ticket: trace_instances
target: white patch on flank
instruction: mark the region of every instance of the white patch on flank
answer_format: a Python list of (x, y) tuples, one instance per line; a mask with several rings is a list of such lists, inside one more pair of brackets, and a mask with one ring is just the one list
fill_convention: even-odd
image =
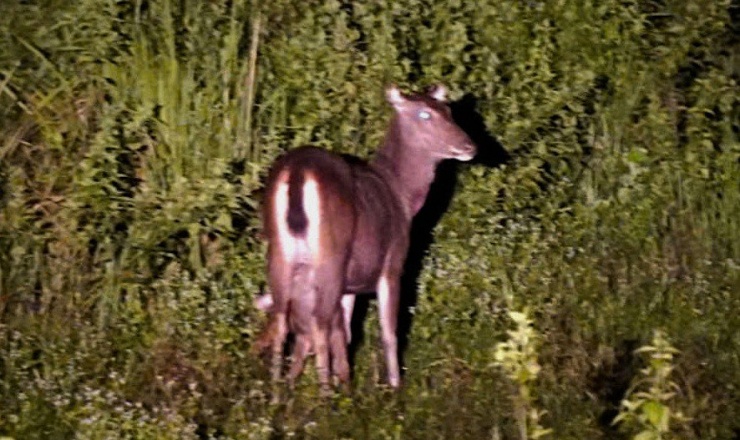
[(290, 231), (287, 221), (287, 215), (289, 208), (289, 184), (289, 173), (285, 173), (280, 178), (275, 190), (275, 217), (279, 247), (286, 261), (299, 262), (308, 260), (319, 253), (319, 236), (320, 204), (318, 182), (309, 174), (307, 175), (302, 189), (303, 205), (304, 212), (307, 218), (307, 229), (305, 237), (297, 237)]
[(280, 178), (275, 190), (274, 219), (275, 219), (279, 246), (286, 260), (291, 260), (296, 253), (296, 242), (294, 237), (290, 233), (287, 222), (287, 216), (289, 204), (288, 190), (289, 186), (288, 183), (289, 173), (284, 173)]
[(308, 224), (306, 233), (306, 237), (310, 251), (314, 255), (319, 255), (319, 226), (321, 214), (320, 209), (320, 201), (318, 183), (312, 175), (308, 174), (306, 177), (303, 188), (303, 207), (308, 220)]

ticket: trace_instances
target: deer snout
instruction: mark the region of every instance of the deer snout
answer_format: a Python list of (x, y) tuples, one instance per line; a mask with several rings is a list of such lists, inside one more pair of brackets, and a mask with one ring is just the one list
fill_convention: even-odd
[(453, 158), (460, 161), (467, 161), (471, 160), (475, 156), (477, 152), (477, 148), (471, 143), (465, 143), (465, 144), (452, 148)]

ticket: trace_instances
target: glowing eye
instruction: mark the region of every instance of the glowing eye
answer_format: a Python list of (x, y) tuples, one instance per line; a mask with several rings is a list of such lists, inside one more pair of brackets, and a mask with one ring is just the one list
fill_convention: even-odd
[(421, 110), (418, 114), (419, 118), (423, 119), (424, 120), (429, 120), (431, 117), (431, 113), (425, 110)]

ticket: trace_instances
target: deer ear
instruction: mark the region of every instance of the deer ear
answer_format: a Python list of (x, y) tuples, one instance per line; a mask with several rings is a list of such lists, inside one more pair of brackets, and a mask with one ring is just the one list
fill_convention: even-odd
[(446, 102), (447, 98), (447, 90), (445, 86), (441, 84), (438, 84), (431, 87), (428, 92), (428, 95), (434, 99), (440, 102)]
[(387, 101), (395, 107), (399, 106), (406, 102), (406, 99), (396, 85), (392, 85), (386, 89), (386, 97)]

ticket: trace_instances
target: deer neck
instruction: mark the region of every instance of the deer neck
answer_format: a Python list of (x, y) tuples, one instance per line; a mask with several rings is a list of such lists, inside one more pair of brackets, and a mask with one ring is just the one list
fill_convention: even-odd
[(405, 135), (398, 123), (394, 121), (374, 159), (371, 164), (390, 181), (391, 186), (403, 204), (408, 214), (411, 218), (420, 210), (424, 203), (435, 175), (436, 167), (439, 161), (427, 155), (422, 147), (417, 149), (411, 136)]

